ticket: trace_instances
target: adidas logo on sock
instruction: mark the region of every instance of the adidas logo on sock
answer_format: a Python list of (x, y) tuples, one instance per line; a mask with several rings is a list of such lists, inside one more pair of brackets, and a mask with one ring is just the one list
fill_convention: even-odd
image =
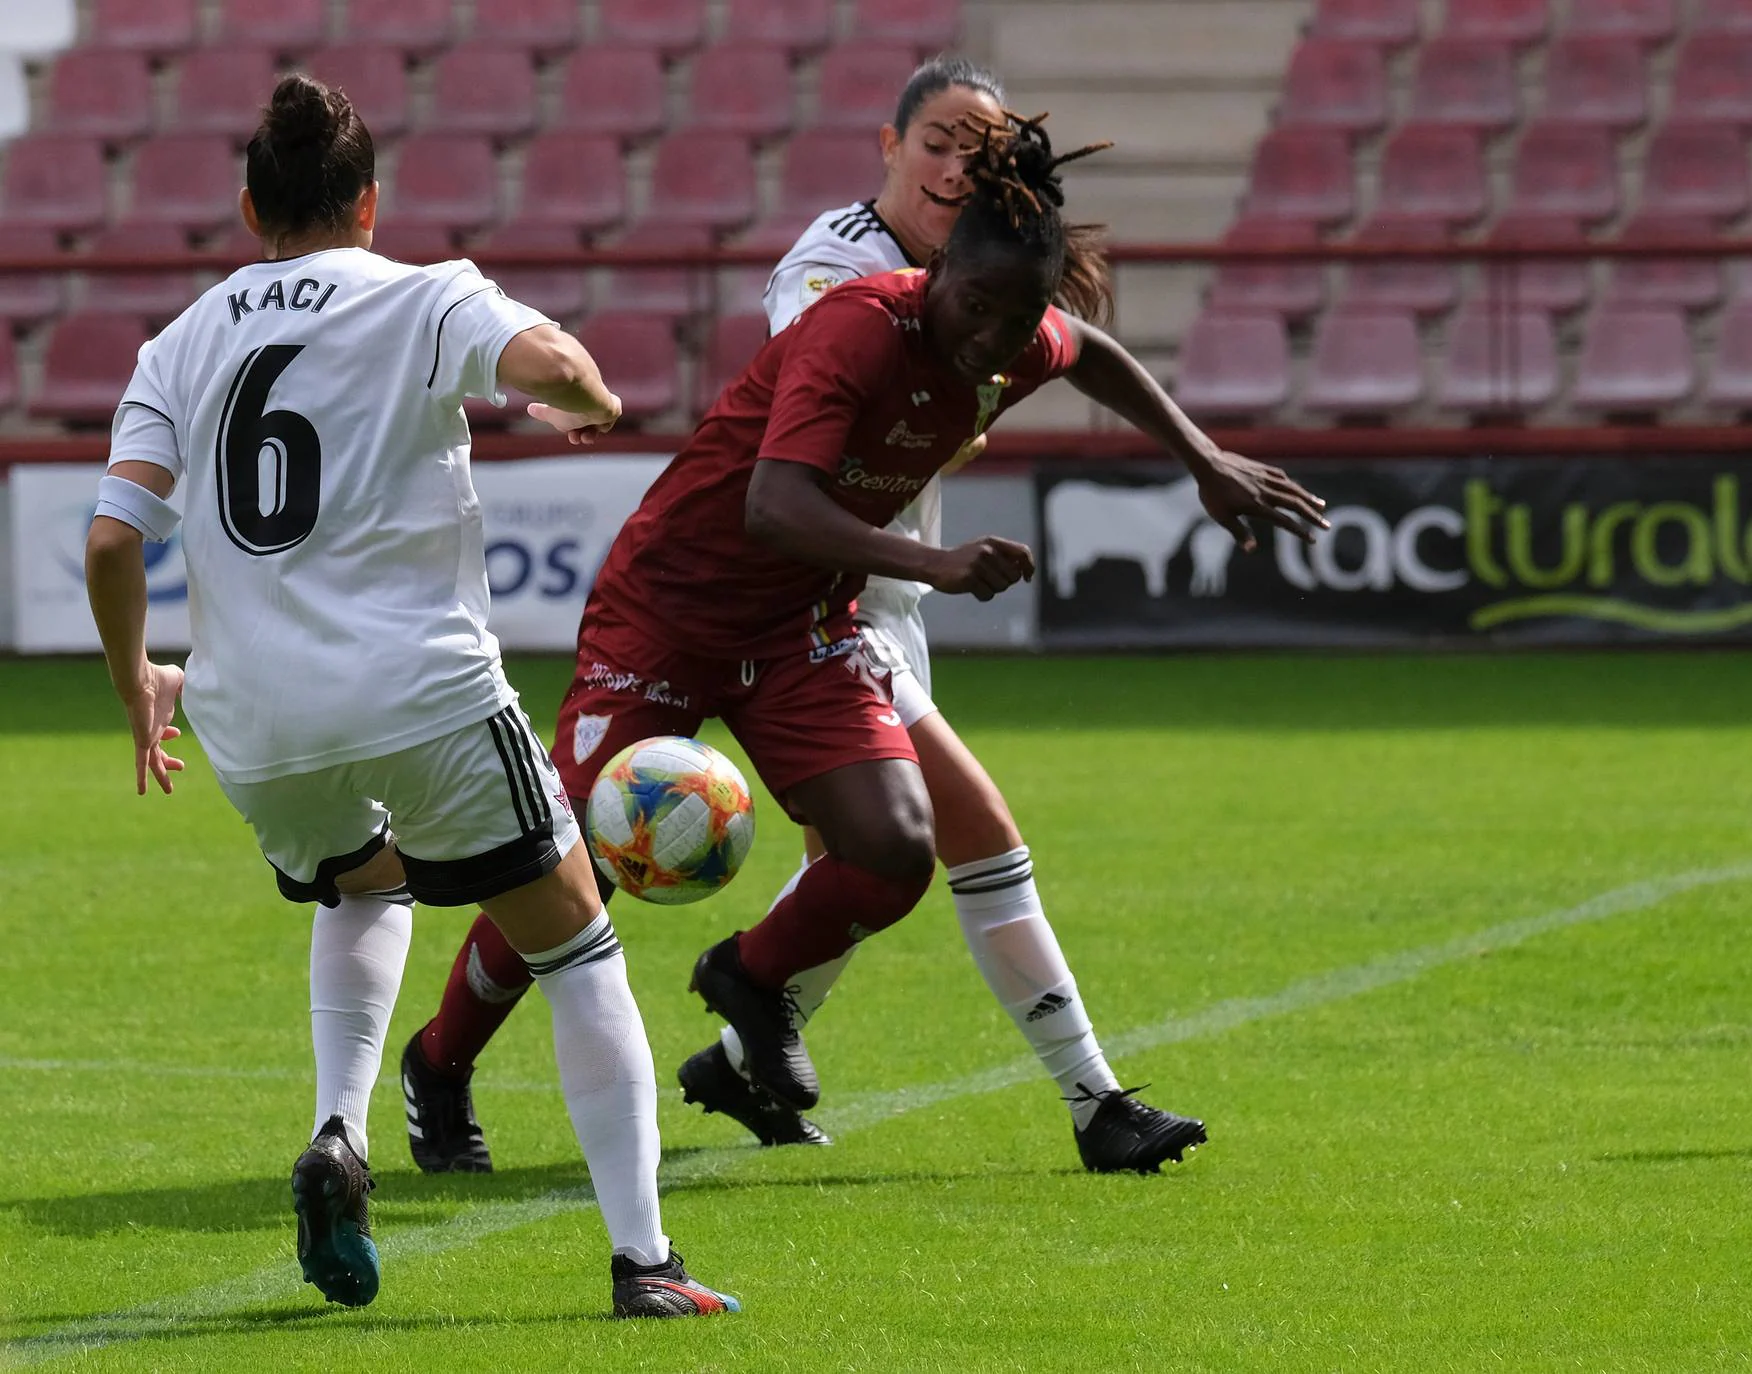
[(1070, 999), (1055, 993), (1048, 993), (1030, 1010), (1025, 1019), (1030, 1023), (1043, 1019), (1071, 1005)]

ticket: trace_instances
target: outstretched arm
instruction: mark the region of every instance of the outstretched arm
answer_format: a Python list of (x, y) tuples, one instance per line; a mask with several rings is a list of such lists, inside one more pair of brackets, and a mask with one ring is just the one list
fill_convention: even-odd
[(1077, 389), (1147, 434), (1186, 465), (1199, 484), (1201, 499), (1210, 516), (1230, 532), (1244, 549), (1251, 550), (1256, 542), (1241, 520), (1244, 515), (1264, 519), (1311, 543), (1314, 529), (1329, 527), (1322, 513), (1326, 502), (1308, 492), (1281, 470), (1223, 450), (1192, 422), (1134, 357), (1106, 333), (1079, 320), (1067, 318), (1078, 338), (1079, 356), (1066, 375)]

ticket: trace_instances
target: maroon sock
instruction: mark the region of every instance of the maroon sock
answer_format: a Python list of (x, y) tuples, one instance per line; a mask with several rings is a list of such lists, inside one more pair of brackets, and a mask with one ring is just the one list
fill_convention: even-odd
[(745, 970), (757, 985), (771, 989), (782, 988), (797, 973), (837, 958), (856, 942), (899, 921), (913, 909), (929, 887), (931, 874), (910, 882), (885, 878), (829, 855), (812, 863), (792, 892), (774, 907), (761, 922), (738, 937), (738, 950)]
[(438, 1013), (421, 1032), (421, 1047), (427, 1061), (441, 1073), (461, 1078), (471, 1071), (478, 1057), (533, 981), (528, 965), (483, 912), (476, 918), (453, 965)]

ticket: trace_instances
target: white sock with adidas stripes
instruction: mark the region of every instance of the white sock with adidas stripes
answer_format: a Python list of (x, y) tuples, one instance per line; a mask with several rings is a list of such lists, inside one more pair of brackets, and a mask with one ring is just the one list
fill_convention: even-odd
[(316, 1111), (312, 1137), (335, 1114), (342, 1118), (352, 1147), (362, 1160), (368, 1158), (367, 1115), (371, 1091), (379, 1073), (390, 1019), (400, 986), (412, 935), (412, 899), (403, 893), (344, 894), (336, 908), (317, 906), (312, 928), (309, 977), (311, 1035), (316, 1067)]
[(588, 1165), (592, 1184), (615, 1254), (627, 1254), (637, 1265), (657, 1264), (669, 1258), (669, 1241), (662, 1228), (657, 1183), (661, 1147), (656, 1113), (657, 1093), (653, 1059), (642, 1019), (628, 982), (624, 955), (606, 912), (570, 940), (554, 949), (523, 956), (551, 1009), (555, 1049), (565, 1102)]
[(968, 948), (985, 981), (1060, 1088), (1078, 1127), (1085, 1125), (1100, 1104), (1075, 1098), (1120, 1087), (1100, 1048), (1070, 970), (1040, 903), (1028, 847), (1022, 846), (1003, 854), (947, 869), (958, 919)]

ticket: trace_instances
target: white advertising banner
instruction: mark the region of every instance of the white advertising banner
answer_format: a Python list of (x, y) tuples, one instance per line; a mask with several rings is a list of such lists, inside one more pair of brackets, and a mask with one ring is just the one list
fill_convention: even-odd
[[(472, 473), (482, 504), (492, 605), (490, 624), (507, 650), (570, 650), (593, 578), (617, 532), (669, 460), (664, 456), (551, 458), (475, 464)], [(19, 464), (10, 471), (15, 646), (19, 652), (89, 652), (101, 647), (88, 608), (83, 576), (83, 550), (103, 466), (96, 464)], [(179, 537), (163, 545), (147, 543), (148, 645), (154, 652), (188, 649), (187, 587)]]

